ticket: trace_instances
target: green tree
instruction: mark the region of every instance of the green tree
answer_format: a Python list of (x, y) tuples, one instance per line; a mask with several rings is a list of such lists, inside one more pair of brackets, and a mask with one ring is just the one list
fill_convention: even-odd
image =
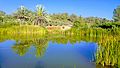
[(3, 23), (3, 20), (6, 14), (5, 12), (1, 11), (0, 12), (0, 22)]
[(20, 6), (20, 8), (18, 8), (16, 12), (13, 13), (13, 15), (16, 19), (20, 20), (20, 24), (27, 23), (25, 22), (29, 20), (31, 15), (32, 15), (32, 11), (29, 10), (25, 7), (24, 6)]
[(42, 26), (46, 25), (48, 18), (47, 20), (48, 17), (46, 12), (43, 6), (41, 5), (37, 5), (36, 8), (36, 15), (34, 23), (34, 25), (38, 25)]
[(120, 6), (118, 6), (115, 10), (114, 8), (113, 14), (113, 18), (115, 22), (120, 22)]

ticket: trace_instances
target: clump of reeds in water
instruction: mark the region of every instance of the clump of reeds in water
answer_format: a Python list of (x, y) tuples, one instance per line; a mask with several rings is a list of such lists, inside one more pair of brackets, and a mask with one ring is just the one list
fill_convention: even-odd
[(98, 64), (102, 64), (104, 66), (112, 66), (119, 67), (120, 65), (120, 38), (119, 40), (120, 36), (118, 35), (112, 35), (112, 33), (108, 32), (110, 34), (104, 34), (104, 36), (102, 36), (98, 43), (99, 45), (99, 46), (96, 56), (96, 63)]

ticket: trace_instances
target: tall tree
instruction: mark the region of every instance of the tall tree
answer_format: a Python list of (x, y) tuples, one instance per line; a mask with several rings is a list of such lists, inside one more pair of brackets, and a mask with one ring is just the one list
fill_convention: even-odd
[(5, 18), (6, 13), (2, 11), (0, 11), (0, 22), (3, 22), (4, 16)]
[(21, 22), (20, 21), (21, 24), (26, 23), (24, 22), (29, 20), (31, 15), (33, 15), (31, 13), (33, 12), (29, 10), (25, 7), (24, 6), (20, 6), (20, 8), (18, 8), (16, 12), (13, 13), (13, 14), (15, 18), (20, 20)]
[(120, 6), (118, 6), (115, 10), (114, 8), (113, 14), (113, 18), (115, 22), (120, 22)]
[(37, 5), (36, 8), (36, 15), (34, 23), (34, 25), (38, 25), (42, 26), (46, 25), (48, 16), (47, 15), (47, 14), (43, 6), (41, 5)]

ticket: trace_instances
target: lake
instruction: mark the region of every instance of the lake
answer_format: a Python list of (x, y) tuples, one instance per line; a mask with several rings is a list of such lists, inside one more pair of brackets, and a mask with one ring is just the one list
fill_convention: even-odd
[(45, 49), (41, 50), (38, 50), (39, 51), (45, 52), (43, 54), (40, 52), (38, 52), (42, 54), (38, 55), (37, 56), (37, 49), (33, 46), (30, 46), (26, 53), (25, 54), (25, 55), (20, 56), (20, 53), (13, 50), (15, 49), (11, 48), (16, 45), (14, 44), (17, 43), (13, 40), (7, 40), (5, 41), (0, 43), (0, 67), (3, 68), (82, 68), (80, 67), (85, 68), (95, 68), (96, 64), (91, 61), (94, 61), (95, 60), (94, 55), (96, 51), (97, 46), (98, 45), (92, 42), (88, 42), (82, 41), (80, 43), (78, 42), (74, 44), (74, 45), (69, 42), (66, 44), (62, 44), (54, 43), (50, 41), (48, 43), (47, 48), (46, 46), (45, 51), (42, 51)]
[[(99, 53), (98, 49), (100, 50), (100, 42), (97, 43), (96, 41), (100, 41), (100, 38), (98, 37), (91, 37), (83, 36), (85, 37), (78, 35), (69, 35), (71, 36), (65, 35), (28, 35), (16, 34), (14, 35), (1, 35), (0, 38), (0, 68), (114, 68), (109, 66), (102, 67), (104, 66), (96, 64), (99, 60), (104, 59), (106, 55), (103, 55), (103, 52), (105, 52), (109, 49), (106, 48), (106, 51), (101, 51)], [(101, 52), (103, 57), (101, 59)], [(104, 46), (101, 48), (104, 49)], [(112, 56), (113, 58), (115, 57), (113, 56)], [(114, 52), (113, 54), (115, 55)], [(101, 44), (103, 44), (102, 42)], [(106, 54), (108, 53), (104, 53)]]

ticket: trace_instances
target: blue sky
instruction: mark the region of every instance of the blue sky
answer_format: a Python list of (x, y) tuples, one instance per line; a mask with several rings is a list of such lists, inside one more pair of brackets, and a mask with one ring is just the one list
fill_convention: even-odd
[(15, 11), (19, 6), (23, 5), (28, 8), (34, 11), (35, 10), (35, 6), (38, 4), (40, 4), (44, 5), (44, 6), (48, 13), (62, 13), (66, 12), (70, 14), (74, 13), (75, 14), (80, 15), (84, 17), (94, 16), (110, 19), (112, 19), (114, 7), (115, 9), (119, 4), (120, 6), (120, 0), (0, 0), (0, 10), (2, 10), (9, 14)]

